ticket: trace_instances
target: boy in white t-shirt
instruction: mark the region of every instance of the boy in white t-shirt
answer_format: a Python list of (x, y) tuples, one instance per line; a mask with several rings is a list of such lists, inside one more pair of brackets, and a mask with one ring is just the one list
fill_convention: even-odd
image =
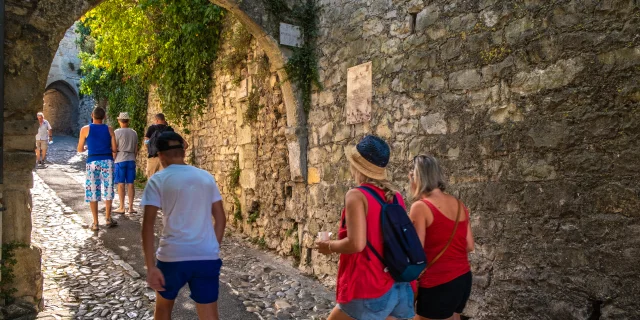
[[(147, 283), (156, 293), (155, 319), (170, 319), (175, 299), (180, 289), (188, 282), (191, 292), (191, 297), (196, 303), (197, 314), (200, 319), (219, 319), (217, 304), (221, 263), (219, 255), (219, 245), (223, 238), (226, 222), (221, 196), (214, 177), (206, 171), (187, 165), (184, 161), (185, 153), (181, 136), (174, 132), (163, 132), (156, 141), (159, 159), (165, 169), (151, 176), (144, 191), (141, 204), (144, 209), (142, 232), (142, 239), (147, 271)], [(159, 209), (162, 209), (163, 228), (156, 254), (157, 265), (154, 258), (154, 229), (155, 219)]]

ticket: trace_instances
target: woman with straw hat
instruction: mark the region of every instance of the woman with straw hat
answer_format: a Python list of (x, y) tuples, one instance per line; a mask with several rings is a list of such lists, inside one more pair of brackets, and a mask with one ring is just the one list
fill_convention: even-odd
[[(337, 305), (329, 316), (328, 320), (356, 319), (363, 320), (394, 319), (410, 319), (414, 317), (413, 304), (413, 291), (410, 283), (396, 283), (388, 272), (385, 272), (385, 267), (368, 246), (367, 241), (378, 252), (383, 252), (383, 241), (380, 220), (381, 206), (372, 195), (357, 187), (348, 191), (345, 197), (345, 207), (342, 212), (338, 240), (321, 241), (317, 242), (319, 252), (325, 254), (340, 253), (340, 258), (337, 279)], [(390, 149), (386, 142), (376, 136), (367, 135), (353, 148), (349, 148), (346, 152), (353, 178), (359, 186), (368, 188), (390, 203), (395, 196), (401, 206), (405, 206), (402, 197), (388, 179), (386, 169), (390, 156)]]

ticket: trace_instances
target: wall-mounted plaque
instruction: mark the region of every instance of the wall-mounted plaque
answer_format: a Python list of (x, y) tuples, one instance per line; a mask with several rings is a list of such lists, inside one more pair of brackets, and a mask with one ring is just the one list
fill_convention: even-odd
[(297, 47), (301, 47), (303, 43), (302, 37), (302, 33), (301, 28), (297, 26), (284, 23), (280, 23), (280, 44), (287, 46)]
[(372, 90), (372, 62), (368, 62), (363, 64), (349, 68), (347, 76), (347, 103), (346, 110), (347, 124), (353, 124), (366, 122), (371, 120)]
[(236, 96), (238, 100), (246, 99), (248, 96), (248, 79), (246, 78), (242, 80), (241, 80), (238, 86)]

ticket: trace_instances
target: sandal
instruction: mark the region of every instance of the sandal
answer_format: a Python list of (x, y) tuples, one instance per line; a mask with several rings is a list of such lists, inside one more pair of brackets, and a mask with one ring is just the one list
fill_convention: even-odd
[(112, 211), (113, 213), (120, 214), (125, 214), (125, 211)]
[(94, 231), (99, 231), (99, 229), (98, 224), (92, 223), (90, 227), (90, 230), (96, 232)]
[(106, 220), (106, 226), (109, 228), (113, 227), (118, 225), (117, 221), (116, 221), (112, 218), (108, 218), (110, 219)]

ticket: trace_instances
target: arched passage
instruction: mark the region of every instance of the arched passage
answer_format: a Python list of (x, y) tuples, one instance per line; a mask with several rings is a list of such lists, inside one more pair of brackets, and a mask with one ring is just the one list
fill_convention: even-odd
[(59, 80), (52, 83), (46, 87), (43, 100), (43, 110), (45, 117), (53, 127), (54, 134), (71, 135), (78, 131), (78, 115), (79, 99), (78, 95), (71, 85), (65, 81)]
[[(31, 207), (30, 188), (32, 184), (33, 144), (36, 129), (35, 114), (42, 109), (43, 98), (47, 85), (48, 74), (55, 52), (67, 29), (84, 14), (102, 2), (98, 0), (33, 0), (27, 5), (23, 0), (4, 0), (9, 10), (5, 14), (6, 37), (4, 45), (5, 85), (5, 119), (3, 168), (7, 175), (1, 188), (6, 208), (2, 221), (3, 228), (2, 243), (20, 242), (27, 245), (31, 243)], [(258, 41), (270, 60), (272, 68), (281, 74), (281, 79), (287, 79), (282, 68), (286, 60), (285, 55), (276, 40), (277, 25), (265, 8), (264, 0), (250, 1), (228, 0), (211, 0), (216, 4), (222, 6), (244, 23), (249, 31)], [(289, 157), (290, 178), (304, 189), (306, 170), (306, 134), (304, 115), (293, 86), (286, 81), (281, 87), (286, 116), (286, 141)], [(16, 258), (23, 273), (14, 280), (19, 290), (14, 296), (30, 301), (41, 301), (41, 287), (32, 284), (30, 279), (40, 279), (40, 266), (24, 261), (40, 261), (40, 252), (36, 247), (20, 251)], [(65, 92), (72, 105), (74, 95), (69, 94), (68, 85), (55, 85), (57, 92)]]

